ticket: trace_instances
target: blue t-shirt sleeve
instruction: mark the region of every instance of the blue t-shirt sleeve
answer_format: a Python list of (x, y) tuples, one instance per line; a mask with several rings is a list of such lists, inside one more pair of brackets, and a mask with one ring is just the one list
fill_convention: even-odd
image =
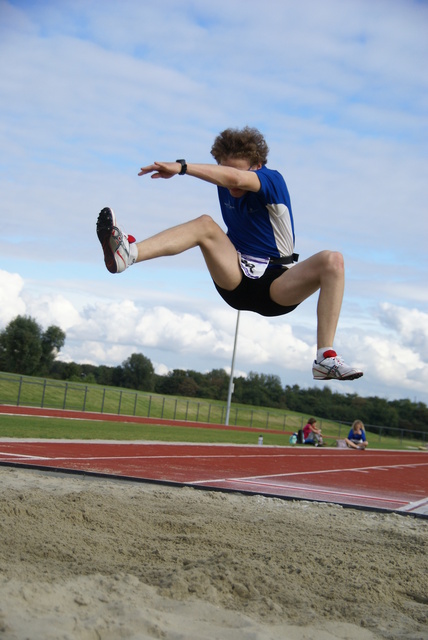
[(284, 178), (278, 171), (268, 169), (264, 166), (256, 172), (260, 181), (261, 187), (259, 192), (257, 192), (257, 197), (261, 200), (263, 205), (270, 204), (285, 204), (291, 214), (291, 203), (289, 193)]

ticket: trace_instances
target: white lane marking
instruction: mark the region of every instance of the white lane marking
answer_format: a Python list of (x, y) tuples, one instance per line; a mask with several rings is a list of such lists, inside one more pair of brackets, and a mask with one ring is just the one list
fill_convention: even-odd
[(399, 511), (417, 513), (428, 515), (428, 497), (421, 499), (421, 500), (409, 503), (405, 506), (400, 508)]

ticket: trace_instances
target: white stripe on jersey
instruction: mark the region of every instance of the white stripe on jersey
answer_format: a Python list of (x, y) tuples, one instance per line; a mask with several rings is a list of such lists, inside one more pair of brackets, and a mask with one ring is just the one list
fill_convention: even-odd
[(292, 227), (290, 213), (286, 205), (282, 203), (277, 204), (267, 204), (266, 207), (267, 208), (275, 239), (276, 244), (281, 255), (287, 256), (293, 254), (294, 248)]

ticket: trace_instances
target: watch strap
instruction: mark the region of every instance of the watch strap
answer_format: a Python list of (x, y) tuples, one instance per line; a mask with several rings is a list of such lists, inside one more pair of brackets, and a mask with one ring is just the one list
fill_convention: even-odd
[(175, 161), (181, 164), (181, 169), (178, 175), (185, 175), (187, 171), (187, 164), (185, 159), (178, 159)]

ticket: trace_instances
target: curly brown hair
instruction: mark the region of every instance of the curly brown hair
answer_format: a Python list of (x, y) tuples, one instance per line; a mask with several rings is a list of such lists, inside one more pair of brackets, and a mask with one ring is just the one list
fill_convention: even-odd
[(251, 165), (258, 164), (266, 165), (269, 151), (268, 146), (262, 134), (255, 128), (245, 126), (243, 129), (229, 128), (221, 132), (215, 139), (210, 152), (218, 164), (230, 157), (248, 159)]

